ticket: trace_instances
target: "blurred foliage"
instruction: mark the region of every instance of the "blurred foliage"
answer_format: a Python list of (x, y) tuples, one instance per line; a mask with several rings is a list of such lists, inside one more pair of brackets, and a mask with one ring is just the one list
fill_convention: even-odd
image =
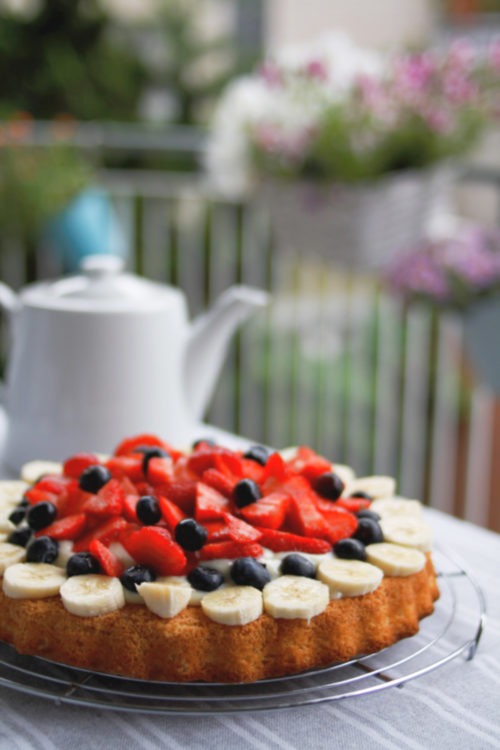
[(68, 140), (70, 133), (67, 123), (54, 123), (54, 140), (51, 146), (30, 145), (26, 143), (30, 136), (31, 124), (29, 118), (19, 117), (4, 124), (0, 130), (0, 225), (3, 237), (22, 239), (29, 246), (37, 237), (45, 222), (69, 203), (93, 178), (93, 170), (89, 162)]
[(146, 78), (145, 68), (127, 45), (126, 40), (119, 38), (119, 30), (97, 0), (40, 0), (39, 8), (35, 15), (29, 18), (3, 9), (0, 19), (0, 115), (4, 117), (21, 110), (29, 111), (38, 119), (49, 119), (61, 113), (68, 113), (77, 119), (87, 120), (98, 119), (131, 120), (136, 118), (138, 101)]

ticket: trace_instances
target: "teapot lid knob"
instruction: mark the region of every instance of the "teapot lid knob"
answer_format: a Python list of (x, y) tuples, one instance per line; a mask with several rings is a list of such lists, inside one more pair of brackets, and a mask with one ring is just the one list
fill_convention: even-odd
[(110, 275), (114, 275), (122, 272), (124, 268), (124, 263), (123, 259), (115, 255), (107, 254), (95, 254), (84, 257), (81, 262), (80, 267), (84, 274), (93, 278), (97, 278)]

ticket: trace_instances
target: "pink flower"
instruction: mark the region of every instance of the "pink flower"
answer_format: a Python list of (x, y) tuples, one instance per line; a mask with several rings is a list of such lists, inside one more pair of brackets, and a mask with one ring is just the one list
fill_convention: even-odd
[(496, 39), (492, 44), (490, 48), (488, 57), (489, 61), (492, 66), (496, 71), (500, 71), (500, 39)]
[(403, 88), (407, 88), (411, 90), (421, 91), (425, 89), (431, 80), (435, 70), (435, 64), (431, 55), (427, 53), (418, 53), (401, 58), (397, 66), (396, 73), (396, 79)]
[(453, 102), (459, 104), (470, 103), (478, 94), (477, 86), (460, 70), (449, 70), (444, 74), (443, 81), (443, 87), (445, 95)]
[(309, 61), (305, 67), (304, 71), (307, 76), (311, 78), (319, 81), (323, 81), (327, 80), (328, 76), (327, 68), (323, 61), (317, 59)]
[(281, 86), (284, 83), (283, 74), (278, 65), (271, 61), (266, 61), (259, 67), (259, 76), (267, 83), (270, 88), (276, 88)]

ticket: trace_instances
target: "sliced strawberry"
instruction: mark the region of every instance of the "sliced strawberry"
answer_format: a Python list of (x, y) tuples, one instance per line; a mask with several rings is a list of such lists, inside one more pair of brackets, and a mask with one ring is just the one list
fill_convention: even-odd
[(86, 527), (86, 523), (87, 519), (85, 513), (77, 513), (79, 514), (70, 515), (55, 521), (51, 524), (35, 534), (38, 536), (49, 536), (56, 540), (76, 540), (82, 535)]
[(350, 497), (340, 497), (334, 504), (338, 506), (353, 513), (357, 513), (359, 511), (363, 509), (369, 508), (371, 502), (368, 498)]
[(82, 512), (83, 506), (92, 495), (80, 489), (77, 480), (71, 480), (68, 484), (65, 490), (59, 497), (57, 505), (58, 511), (58, 516), (62, 517), (70, 515), (74, 515)]
[(241, 519), (238, 518), (229, 513), (224, 513), (224, 519), (227, 525), (230, 539), (234, 541), (244, 543), (258, 541), (260, 538), (261, 534), (258, 530)]
[(251, 479), (258, 484), (262, 482), (265, 477), (265, 467), (260, 464), (256, 461), (249, 459), (242, 458), (241, 463), (242, 471), (241, 476), (247, 478)]
[(259, 543), (253, 542), (241, 543), (230, 540), (205, 545), (198, 553), (199, 560), (230, 559), (235, 559), (241, 557), (260, 557), (264, 551), (262, 547)]
[(36, 490), (42, 490), (59, 496), (65, 492), (70, 480), (59, 475), (46, 475), (35, 484)]
[(224, 519), (224, 513), (231, 511), (231, 505), (229, 500), (216, 490), (201, 482), (197, 483), (195, 510), (195, 516), (196, 520), (201, 522), (206, 521)]
[(133, 522), (137, 521), (136, 507), (139, 499), (139, 494), (126, 494), (124, 498), (123, 505), (123, 515), (127, 521)]
[(183, 550), (177, 543), (173, 541), (170, 534), (166, 529), (156, 526), (146, 526), (133, 533), (122, 543), (133, 558), (139, 563), (151, 567), (158, 575), (182, 575), (185, 570), (187, 561)]
[(260, 528), (261, 536), (259, 541), (262, 546), (277, 552), (286, 551), (298, 551), (307, 552), (313, 554), (322, 554), (331, 551), (331, 545), (328, 541), (318, 538), (308, 538), (287, 532), (269, 529)]
[(317, 509), (315, 501), (315, 495), (306, 479), (300, 476), (296, 476), (286, 481), (282, 489), (290, 495), (290, 502), (287, 515), (287, 523), (293, 532), (305, 537), (328, 538), (328, 528), (322, 515)]
[(225, 521), (220, 520), (216, 521), (204, 521), (202, 526), (207, 530), (208, 534), (207, 540), (209, 543), (216, 542), (226, 541), (230, 539), (229, 525)]
[(219, 470), (214, 468), (210, 468), (203, 472), (202, 477), (202, 482), (215, 489), (226, 497), (231, 497), (234, 487), (238, 480), (233, 478), (232, 479)]
[(63, 465), (63, 472), (64, 476), (75, 479), (79, 478), (83, 471), (89, 467), (100, 463), (99, 459), (95, 454), (82, 452), (76, 454), (65, 461)]
[(277, 529), (281, 527), (286, 517), (290, 500), (288, 494), (277, 491), (263, 497), (257, 501), (244, 507), (239, 510), (240, 515), (246, 520), (255, 526), (261, 526), (266, 528)]
[(125, 569), (123, 564), (110, 549), (98, 540), (94, 538), (89, 545), (89, 551), (98, 561), (102, 571), (105, 575), (113, 577), (121, 577)]
[(129, 525), (125, 519), (120, 517), (114, 517), (100, 524), (80, 538), (74, 543), (74, 552), (87, 551), (90, 543), (94, 538), (107, 545), (119, 537), (120, 533)]
[(114, 478), (128, 477), (132, 482), (137, 482), (144, 480), (144, 476), (142, 468), (143, 456), (138, 454), (135, 455), (112, 457), (105, 463)]
[(235, 482), (247, 475), (244, 473), (244, 461), (241, 457), (234, 453), (225, 449), (219, 448), (219, 453), (216, 454), (214, 458), (214, 467), (230, 479)]
[(148, 460), (147, 471), (147, 480), (154, 486), (168, 482), (173, 478), (173, 460), (169, 457), (155, 457)]
[(163, 484), (156, 485), (152, 494), (161, 495), (167, 497), (181, 509), (185, 513), (190, 516), (194, 511), (196, 496), (196, 482), (192, 480), (179, 480), (175, 479)]
[(186, 516), (178, 506), (165, 496), (159, 495), (158, 498), (162, 516), (169, 530), (174, 533), (177, 524), (182, 520), (186, 518)]
[[(125, 456), (134, 452), (138, 448), (143, 447), (159, 447), (171, 454), (172, 456), (171, 447), (163, 441), (157, 436), (150, 434), (142, 434), (122, 440), (115, 449), (114, 456)], [(178, 453), (176, 450), (174, 453)]]
[(97, 494), (90, 496), (83, 506), (83, 510), (87, 513), (100, 517), (106, 517), (118, 515), (122, 512), (125, 496), (124, 490), (119, 480), (115, 479), (111, 479), (99, 490)]
[(331, 470), (331, 463), (326, 459), (318, 454), (310, 448), (305, 446), (300, 446), (297, 450), (297, 455), (287, 464), (296, 474), (300, 474), (306, 478), (311, 482), (320, 475)]
[(269, 479), (273, 478), (281, 482), (284, 481), (286, 474), (286, 465), (282, 457), (278, 452), (274, 452), (269, 456), (265, 465), (262, 480), (264, 482)]
[(35, 485), (25, 492), (24, 496), (32, 506), (41, 502), (49, 502), (57, 506), (58, 499), (58, 495), (43, 489), (40, 489)]
[(324, 537), (334, 544), (341, 539), (349, 537), (355, 532), (358, 525), (358, 521), (355, 515), (341, 507), (337, 507), (337, 503), (329, 503), (329, 507), (324, 510), (322, 505), (321, 513), (327, 525), (327, 532)]

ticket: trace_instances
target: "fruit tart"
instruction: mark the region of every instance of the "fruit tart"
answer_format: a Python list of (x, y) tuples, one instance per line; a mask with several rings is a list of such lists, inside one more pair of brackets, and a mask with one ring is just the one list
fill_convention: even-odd
[(244, 451), (233, 450), (208, 440), (198, 440), (190, 451), (179, 451), (152, 434), (124, 439), (110, 457), (87, 452), (71, 456), (62, 464), (34, 460), (23, 467), (20, 480), (0, 482), (0, 639), (13, 645), (17, 651), (96, 671), (149, 680), (229, 682), (251, 681), (293, 674), (377, 651), (417, 632), (421, 618), (430, 614), (439, 595), (430, 553), (431, 535), (418, 501), (395, 495), (395, 481), (386, 475), (357, 478), (349, 467), (333, 463), (305, 446), (278, 452), (257, 444)]

